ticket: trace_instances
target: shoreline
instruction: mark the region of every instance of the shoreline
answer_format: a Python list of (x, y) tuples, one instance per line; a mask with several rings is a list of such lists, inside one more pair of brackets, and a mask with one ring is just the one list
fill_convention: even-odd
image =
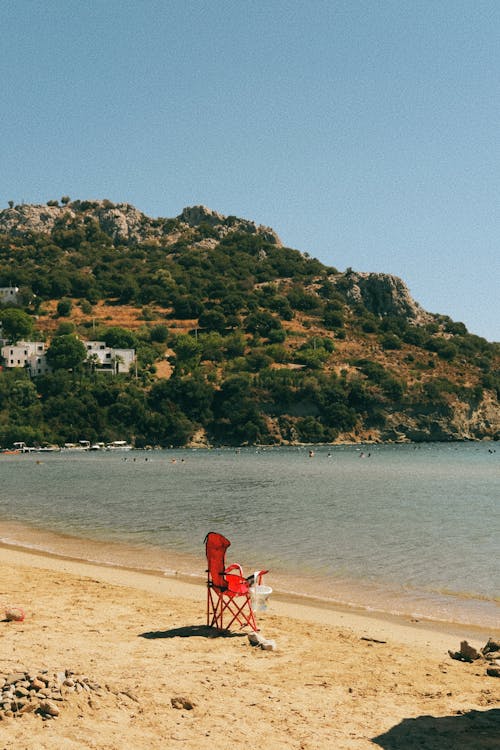
[(0, 710), (0, 747), (77, 750), (151, 750), (182, 747), (186, 750), (213, 750), (214, 742), (223, 750), (256, 746), (282, 750), (374, 750), (381, 748), (425, 747), (434, 750), (463, 747), (486, 750), (497, 746), (500, 709), (500, 680), (487, 674), (484, 660), (467, 664), (450, 658), (448, 651), (458, 650), (461, 639), (480, 649), (492, 633), (377, 616), (340, 607), (319, 607), (270, 594), (268, 611), (257, 617), (263, 637), (275, 641), (275, 652), (252, 646), (245, 633), (235, 629), (224, 636), (206, 626), (206, 587), (200, 582), (49, 555), (1, 544), (0, 549), (0, 610), (20, 606), (27, 616), (19, 623), (0, 619), (1, 679), (12, 681), (16, 675), (47, 675), (79, 683), (79, 690), (64, 687), (48, 708), (58, 715), (52, 719), (36, 711), (36, 695), (33, 710), (17, 715), (2, 706)]
[[(484, 632), (500, 632), (500, 600), (477, 596), (463, 597), (463, 606), (458, 594), (451, 594), (450, 604), (442, 615), (432, 605), (432, 592), (421, 592), (428, 600), (419, 600), (411, 594), (374, 587), (353, 580), (333, 581), (336, 597), (325, 597), (317, 583), (306, 576), (284, 576), (282, 572), (271, 571), (274, 601), (292, 602), (316, 610), (334, 610), (358, 613), (367, 617), (386, 620), (392, 618), (396, 621), (426, 623), (435, 628), (453, 629), (457, 632), (473, 631)], [(203, 573), (205, 566), (204, 554), (183, 553), (147, 544), (134, 545), (120, 540), (97, 539), (54, 530), (23, 522), (2, 519), (0, 523), (0, 547), (22, 551), (37, 556), (58, 559), (79, 564), (87, 564), (176, 580), (204, 587), (206, 578)], [(485, 606), (486, 619), (480, 620), (481, 611), (476, 608)], [(474, 609), (470, 609), (470, 602), (474, 602)]]
[[(446, 649), (459, 640), (472, 639), (477, 646), (485, 643), (489, 637), (500, 638), (500, 626), (496, 628), (424, 618), (414, 618), (410, 615), (394, 613), (339, 603), (334, 601), (274, 590), (268, 602), (269, 613), (297, 620), (332, 626), (343, 626), (363, 631), (379, 638), (396, 638), (402, 644), (420, 643)], [(92, 561), (43, 550), (34, 550), (15, 544), (0, 542), (0, 564), (40, 569), (92, 578), (106, 583), (203, 603), (200, 613), (204, 613), (206, 586), (204, 578), (174, 572), (169, 573), (102, 561)], [(264, 621), (267, 613), (262, 616)]]

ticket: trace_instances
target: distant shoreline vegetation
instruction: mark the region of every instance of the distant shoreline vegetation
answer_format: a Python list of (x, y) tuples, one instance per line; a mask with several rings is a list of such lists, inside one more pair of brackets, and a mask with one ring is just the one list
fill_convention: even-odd
[[(464, 324), (423, 310), (410, 296), (404, 282), (390, 275), (336, 270), (301, 252), (283, 246), (273, 230), (236, 217), (225, 217), (201, 206), (189, 208), (173, 219), (150, 219), (129, 205), (106, 201), (72, 201), (66, 196), (45, 206), (11, 206), (0, 213), (0, 289), (0, 318), (4, 345), (22, 341), (43, 341), (51, 369), (36, 376), (4, 360), (0, 378), (0, 445), (5, 448), (17, 441), (39, 445), (124, 440), (137, 446), (325, 444), (371, 442), (498, 440), (500, 433), (500, 345), (469, 333)], [(113, 374), (101, 372), (89, 358), (81, 341), (101, 341), (113, 350), (134, 350), (136, 358), (128, 373), (122, 363)]]

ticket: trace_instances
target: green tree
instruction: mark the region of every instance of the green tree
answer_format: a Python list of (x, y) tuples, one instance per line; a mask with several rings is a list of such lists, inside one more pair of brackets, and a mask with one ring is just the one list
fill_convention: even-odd
[(71, 299), (63, 298), (57, 304), (57, 315), (60, 317), (66, 317), (70, 315), (72, 308), (72, 303)]
[(9, 343), (14, 343), (22, 339), (27, 339), (31, 336), (33, 329), (33, 322), (31, 317), (23, 311), (15, 308), (8, 308), (0, 312), (0, 320), (2, 327), (4, 337), (8, 339)]
[(168, 339), (169, 333), (168, 327), (163, 324), (157, 324), (151, 328), (150, 333), (150, 338), (152, 342), (161, 343), (166, 343)]
[(176, 370), (178, 374), (192, 371), (199, 365), (202, 352), (202, 346), (196, 339), (189, 335), (185, 334), (181, 334), (176, 339), (173, 345), (176, 357)]
[(113, 348), (125, 349), (130, 348), (134, 348), (138, 345), (137, 337), (129, 330), (119, 327), (110, 327), (104, 331), (103, 335), (107, 345)]
[(54, 338), (47, 352), (47, 359), (51, 367), (55, 369), (75, 370), (82, 366), (86, 358), (87, 352), (85, 345), (73, 334), (59, 336)]

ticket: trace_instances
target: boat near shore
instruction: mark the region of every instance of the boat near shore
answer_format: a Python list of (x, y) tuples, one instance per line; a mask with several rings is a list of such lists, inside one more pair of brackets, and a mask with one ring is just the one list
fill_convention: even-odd
[(11, 452), (29, 453), (36, 452), (36, 447), (32, 446), (27, 446), (25, 442), (19, 441), (13, 443), (13, 451)]
[(123, 440), (116, 440), (111, 442), (106, 445), (106, 451), (128, 451), (132, 450), (133, 446), (125, 441)]
[(76, 443), (68, 442), (64, 444), (61, 450), (65, 452), (88, 451), (90, 447), (90, 441), (86, 440), (80, 440)]

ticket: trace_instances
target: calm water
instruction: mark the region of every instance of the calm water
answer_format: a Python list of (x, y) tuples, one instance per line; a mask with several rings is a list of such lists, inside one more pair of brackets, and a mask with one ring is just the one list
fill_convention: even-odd
[(205, 566), (203, 540), (208, 530), (220, 531), (233, 541), (227, 562), (240, 561), (248, 573), (265, 566), (271, 569), (266, 582), (276, 589), (376, 609), (500, 628), (500, 449), (493, 444), (343, 447), (316, 449), (312, 458), (306, 449), (287, 448), (197, 451), (171, 451), (0, 456), (0, 535), (1, 539), (79, 557), (171, 572), (177, 571), (203, 577)]

